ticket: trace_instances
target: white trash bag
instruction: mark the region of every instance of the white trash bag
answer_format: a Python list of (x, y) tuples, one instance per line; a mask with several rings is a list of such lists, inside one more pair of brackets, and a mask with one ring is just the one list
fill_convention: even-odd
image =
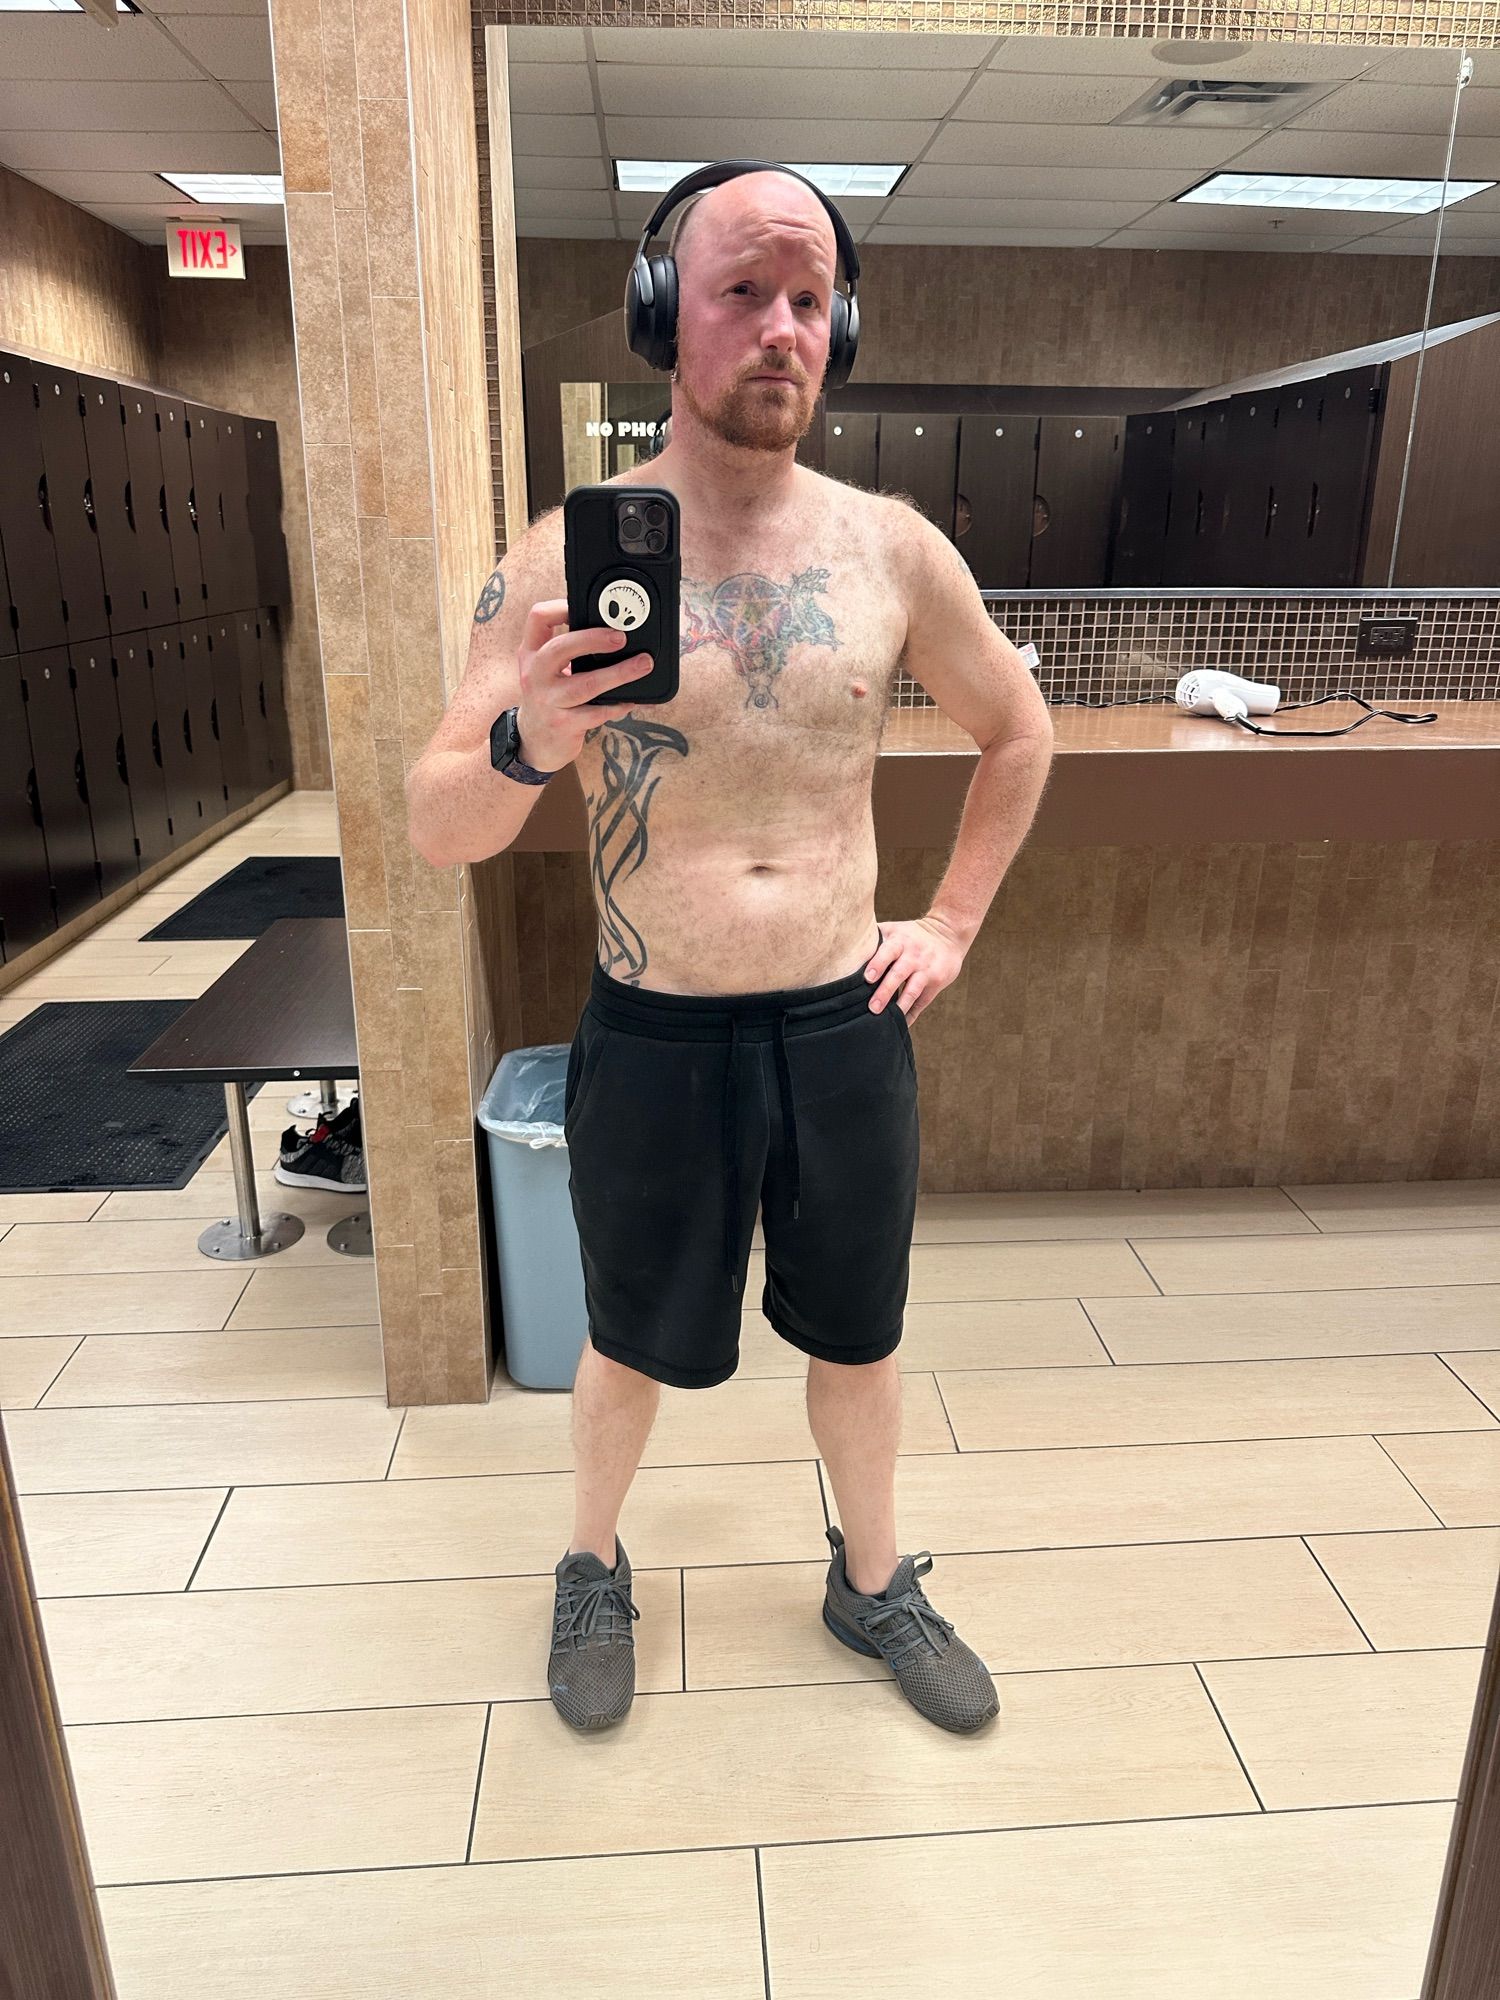
[(479, 1111), (480, 1122), (487, 1132), (534, 1149), (565, 1146), (563, 1123), (567, 1071), (571, 1042), (511, 1050), (502, 1060)]

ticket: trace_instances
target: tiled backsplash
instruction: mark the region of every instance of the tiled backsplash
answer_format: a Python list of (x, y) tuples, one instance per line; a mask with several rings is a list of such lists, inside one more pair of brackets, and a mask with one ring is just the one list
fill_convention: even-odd
[[(1295, 594), (1084, 592), (1041, 596), (1022, 592), (985, 592), (991, 615), (1016, 645), (1034, 644), (1039, 656), (1037, 681), (1049, 700), (1124, 701), (1152, 691), (1169, 693), (1180, 675), (1196, 668), (1218, 668), (1279, 686), (1286, 703), (1337, 693), (1356, 693), (1377, 701), (1500, 700), (1500, 596), (1481, 593)], [(1356, 658), (1359, 618), (1372, 613), (1384, 618), (1416, 619), (1416, 651), (1403, 661)], [(913, 708), (933, 705), (924, 688), (903, 673), (893, 693), (894, 706)]]

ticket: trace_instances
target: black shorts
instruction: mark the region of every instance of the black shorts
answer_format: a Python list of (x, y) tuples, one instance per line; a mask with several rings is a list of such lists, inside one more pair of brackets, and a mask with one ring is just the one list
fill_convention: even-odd
[(724, 996), (673, 995), (630, 986), (606, 974), (597, 961), (568, 1060), (564, 1122), (591, 1340), (598, 1352), (674, 1387), (710, 1387), (732, 1376), (738, 1364), (743, 1287), (757, 1212), (765, 1230), (766, 1277), (760, 1308), (779, 1334), (810, 1356), (843, 1363), (873, 1363), (894, 1351), (902, 1334), (919, 1167), (918, 1090), (909, 1027), (895, 998), (876, 1014), (864, 970), (813, 987)]

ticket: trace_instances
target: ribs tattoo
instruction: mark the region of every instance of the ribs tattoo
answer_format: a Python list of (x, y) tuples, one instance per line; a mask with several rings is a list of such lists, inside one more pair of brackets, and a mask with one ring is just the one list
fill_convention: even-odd
[(662, 774), (652, 769), (669, 751), (679, 757), (688, 755), (688, 739), (675, 728), (631, 716), (603, 725), (584, 740), (601, 739), (603, 785), (597, 799), (590, 793), (585, 796), (590, 812), (589, 837), (590, 869), (606, 955), (601, 962), (605, 971), (625, 981), (639, 981), (648, 966), (645, 940), (617, 905), (616, 886), (640, 867), (647, 855), (647, 818), (650, 801)]

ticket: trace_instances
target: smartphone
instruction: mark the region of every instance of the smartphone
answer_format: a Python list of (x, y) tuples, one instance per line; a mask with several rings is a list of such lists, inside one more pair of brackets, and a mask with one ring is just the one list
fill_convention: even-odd
[(669, 701), (678, 693), (681, 565), (679, 503), (670, 489), (645, 485), (598, 484), (574, 487), (564, 502), (565, 562), (569, 628), (575, 631), (606, 626), (626, 632), (627, 645), (614, 651), (580, 655), (571, 662), (574, 675), (614, 664), (638, 651), (651, 655), (651, 670), (635, 679), (612, 685), (584, 705), (657, 704)]

